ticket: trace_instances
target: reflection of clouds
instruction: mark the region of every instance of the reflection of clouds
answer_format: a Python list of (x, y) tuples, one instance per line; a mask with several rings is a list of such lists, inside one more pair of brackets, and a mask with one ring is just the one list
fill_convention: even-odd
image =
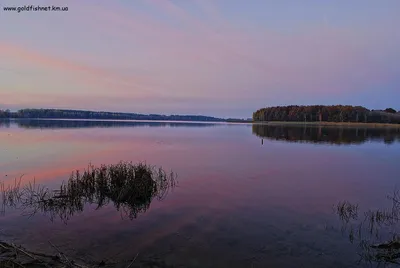
[[(102, 149), (98, 150), (94, 150), (89, 153), (80, 154), (78, 149), (68, 153), (57, 152), (62, 155), (57, 155), (48, 160), (45, 152), (35, 151), (36, 156), (28, 157), (27, 161), (21, 160), (10, 161), (7, 166), (6, 164), (2, 165), (2, 171), (0, 174), (8, 175), (6, 177), (5, 183), (13, 183), (14, 179), (15, 178), (23, 175), (22, 180), (23, 185), (34, 179), (37, 182), (43, 183), (50, 182), (56, 179), (64, 179), (70, 174), (72, 170), (81, 169), (88, 166), (81, 163), (89, 163), (94, 153), (98, 157), (104, 157), (110, 155), (110, 150), (106, 149)], [(35, 157), (40, 159), (38, 161)]]
[[(30, 157), (1, 163), (1, 172), (9, 175), (9, 182), (21, 174), (25, 174), (24, 181), (35, 177), (38, 182), (51, 183), (53, 178), (65, 179), (72, 170), (85, 168), (90, 161), (94, 164), (111, 163), (121, 160), (134, 161), (144, 161), (179, 171), (184, 177), (185, 183), (180, 186), (193, 196), (186, 196), (192, 205), (200, 204), (206, 199), (210, 206), (225, 206), (231, 202), (236, 203), (235, 195), (252, 200), (259, 195), (259, 201), (267, 201), (271, 204), (280, 203), (290, 205), (302, 210), (304, 205), (311, 205), (311, 209), (323, 208), (327, 204), (324, 197), (334, 198), (335, 191), (344, 195), (352, 190), (344, 186), (351, 181), (355, 183), (363, 177), (376, 175), (378, 169), (361, 171), (358, 167), (364, 166), (366, 159), (357, 157), (351, 152), (333, 151), (323, 147), (319, 150), (311, 148), (284, 147), (264, 142), (264, 147), (269, 146), (269, 150), (259, 150), (250, 137), (237, 139), (245, 135), (236, 137), (233, 126), (228, 128), (212, 128), (203, 132), (199, 129), (179, 128), (162, 128), (162, 132), (157, 128), (105, 128), (100, 130), (86, 129), (63, 129), (56, 132), (33, 129), (29, 130), (13, 129), (11, 133), (17, 138), (11, 143), (6, 143), (10, 151), (15, 151)], [(49, 157), (48, 153), (39, 148), (49, 148), (53, 156)], [(238, 125), (238, 129), (242, 130), (242, 126)], [(36, 147), (28, 147), (34, 143)], [(314, 203), (319, 197), (321, 201)], [(181, 202), (189, 202), (183, 198)], [(378, 168), (380, 163), (374, 163)], [(264, 192), (257, 194), (263, 188)], [(254, 178), (249, 184), (250, 178)]]
[[(219, 200), (223, 203), (222, 197), (250, 195), (258, 192), (257, 185), (265, 190), (264, 199), (272, 195), (270, 202), (277, 203), (278, 201), (290, 204), (295, 200), (299, 208), (304, 204), (312, 203), (309, 199), (314, 196), (313, 200), (321, 197), (322, 201), (313, 205), (314, 208), (324, 202), (324, 193), (333, 198), (335, 189), (342, 194), (348, 191), (339, 189), (350, 181), (356, 182), (358, 177), (369, 177), (377, 173), (378, 169), (362, 171), (358, 167), (364, 166), (368, 160), (355, 155), (349, 151), (331, 150), (322, 146), (320, 150), (309, 147), (284, 147), (264, 141), (264, 146), (261, 151), (252, 138), (245, 134), (237, 135), (245, 128), (238, 126), (211, 128), (161, 128), (140, 127), (136, 128), (68, 129), (59, 129), (58, 131), (33, 129), (28, 130), (14, 129), (10, 131), (13, 136), (12, 141), (0, 139), (0, 144), (12, 152), (17, 152), (24, 157), (1, 163), (1, 172), (9, 175), (11, 180), (24, 172), (27, 180), (34, 178), (38, 181), (50, 183), (53, 177), (65, 178), (72, 170), (85, 168), (90, 161), (94, 164), (111, 163), (121, 160), (144, 161), (183, 172), (185, 176), (185, 187), (193, 193), (192, 202), (196, 196), (212, 194), (213, 198), (207, 201)], [(306, 198), (301, 197), (309, 188), (314, 192)], [(249, 177), (258, 178), (251, 183), (247, 182)], [(301, 184), (294, 183), (296, 177), (300, 177)], [(371, 154), (380, 149), (371, 149)], [(252, 190), (245, 194), (246, 189)], [(380, 163), (374, 163), (378, 168)], [(0, 131), (0, 135), (7, 134)], [(266, 146), (271, 149), (264, 150)], [(52, 152), (50, 158), (48, 152)], [(47, 147), (48, 151), (42, 149)]]
[[(254, 228), (254, 233), (265, 234), (266, 227), (281, 225), (283, 220), (294, 223), (287, 230), (294, 230), (295, 224), (304, 218), (311, 219), (330, 210), (333, 203), (351, 196), (363, 203), (376, 202), (377, 191), (386, 191), (385, 185), (398, 173), (398, 168), (389, 161), (380, 161), (378, 156), (390, 152), (380, 144), (365, 144), (362, 148), (368, 149), (367, 155), (348, 147), (310, 146), (271, 142), (265, 139), (263, 148), (247, 127), (237, 125), (228, 127), (206, 128), (150, 128), (146, 127), (130, 128), (86, 128), (49, 130), (32, 129), (26, 130), (12, 128), (8, 131), (20, 138), (7, 146), (11, 150), (19, 149), (21, 153), (37, 156), (29, 163), (14, 160), (4, 167), (15, 172), (25, 172), (43, 183), (53, 184), (67, 178), (72, 170), (86, 168), (88, 161), (94, 164), (113, 163), (120, 160), (143, 161), (179, 172), (179, 186), (162, 202), (152, 202), (149, 210), (135, 221), (121, 220), (121, 214), (110, 205), (99, 210), (89, 206), (83, 213), (73, 217), (67, 226), (49, 223), (47, 218), (34, 217), (25, 222), (16, 217), (9, 217), (4, 225), (7, 232), (19, 231), (23, 243), (47, 243), (47, 237), (57, 245), (70, 244), (84, 251), (90, 249), (97, 252), (125, 251), (121, 254), (130, 257), (138, 252), (142, 245), (151, 248), (164, 238), (175, 239), (176, 232), (189, 236), (190, 231), (184, 232), (202, 216), (206, 219), (195, 226), (203, 236), (218, 234), (217, 228), (223, 223), (229, 224), (235, 220), (239, 222), (235, 231), (240, 235), (246, 234), (245, 228)], [(30, 143), (37, 144), (43, 148), (54, 148), (53, 153), (59, 158), (47, 159), (45, 151), (29, 149)], [(309, 227), (304, 237), (314, 235)], [(68, 153), (63, 150), (69, 147), (75, 148)], [(290, 244), (292, 236), (288, 236), (286, 243)], [(198, 241), (202, 245), (209, 245), (203, 241)], [(279, 226), (282, 233), (286, 227)], [(216, 241), (219, 246), (223, 247), (223, 243)], [(228, 218), (232, 220), (223, 222)], [(29, 237), (24, 235), (32, 233)]]

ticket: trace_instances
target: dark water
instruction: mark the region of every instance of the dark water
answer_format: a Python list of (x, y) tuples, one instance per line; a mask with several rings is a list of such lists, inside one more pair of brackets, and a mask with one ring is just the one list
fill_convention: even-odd
[(68, 178), (72, 171), (85, 169), (89, 162), (95, 165), (116, 163), (121, 160), (137, 162), (143, 161), (177, 173), (179, 185), (161, 201), (153, 200), (148, 210), (131, 219), (111, 204), (96, 210), (96, 206), (86, 205), (84, 211), (71, 215), (66, 222), (41, 211), (30, 217), (21, 215), (21, 211), (7, 207), (0, 216), (0, 238), (20, 244), (32, 250), (51, 252), (50, 241), (72, 257), (96, 260), (125, 260), (137, 256), (136, 265), (152, 261), (175, 267), (364, 267), (377, 266), (377, 262), (357, 264), (362, 250), (357, 242), (352, 242), (333, 206), (346, 199), (365, 209), (386, 207), (390, 204), (386, 197), (399, 185), (400, 171), (400, 133), (398, 129), (389, 130), (336, 128), (263, 126), (262, 125), (159, 122), (83, 121), (26, 120), (14, 122), (1, 122), (0, 127), (0, 181), (9, 184), (22, 175), (22, 184), (35, 179), (36, 183), (55, 188)]

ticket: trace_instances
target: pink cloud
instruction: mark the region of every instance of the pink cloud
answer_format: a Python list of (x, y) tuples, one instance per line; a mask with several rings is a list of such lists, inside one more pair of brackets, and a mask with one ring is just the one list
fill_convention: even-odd
[(50, 56), (25, 49), (20, 46), (16, 44), (10, 44), (2, 42), (0, 45), (0, 53), (5, 55), (10, 56), (19, 60), (27, 61), (48, 68), (55, 68), (73, 72), (89, 74), (90, 75), (101, 76), (106, 74), (104, 71), (94, 67), (91, 67), (71, 62), (67, 60)]
[(142, 76), (131, 74), (127, 76), (105, 69), (72, 61), (59, 56), (55, 56), (31, 50), (15, 44), (0, 42), (0, 54), (13, 59), (13, 61), (16, 61), (24, 63), (30, 63), (38, 67), (42, 67), (51, 71), (57, 71), (64, 75), (75, 77), (89, 86), (99, 89), (110, 89), (127, 93), (134, 94), (137, 89), (141, 90), (143, 89), (150, 90), (154, 83), (149, 76)]

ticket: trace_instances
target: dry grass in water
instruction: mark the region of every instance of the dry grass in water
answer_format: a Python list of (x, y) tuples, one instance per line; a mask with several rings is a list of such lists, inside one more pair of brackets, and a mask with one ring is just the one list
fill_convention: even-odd
[(0, 185), (2, 197), (2, 210), (4, 214), (6, 206), (18, 208), (23, 210), (23, 214), (31, 216), (39, 212), (50, 214), (52, 220), (57, 216), (66, 222), (74, 213), (83, 211), (85, 204), (97, 204), (97, 209), (112, 202), (118, 210), (122, 212), (131, 219), (136, 218), (139, 213), (146, 211), (154, 198), (162, 200), (176, 184), (176, 174), (172, 172), (168, 174), (161, 168), (156, 168), (143, 163), (135, 164), (128, 162), (121, 162), (114, 165), (102, 165), (98, 167), (91, 165), (81, 173), (80, 171), (73, 172), (67, 182), (62, 184), (58, 190), (51, 190), (43, 186), (36, 184), (35, 181), (29, 183), (25, 186), (21, 188), (21, 180), (16, 180), (14, 185), (11, 185), (6, 188), (4, 184)]
[(360, 250), (360, 262), (374, 263), (373, 262), (388, 264), (387, 263), (397, 264), (400, 265), (400, 236), (398, 230), (400, 220), (399, 216), (400, 212), (400, 205), (399, 192), (395, 190), (393, 195), (388, 197), (392, 202), (392, 208), (389, 210), (369, 210), (364, 213), (364, 218), (362, 221), (358, 221), (358, 206), (347, 201), (338, 203), (336, 211), (341, 221), (343, 222), (342, 231), (347, 231), (351, 243), (357, 240)]
[[(23, 210), (23, 215), (32, 216), (39, 212), (50, 215), (51, 220), (59, 218), (66, 223), (74, 213), (82, 212), (86, 204), (95, 204), (98, 209), (111, 203), (123, 214), (133, 219), (148, 209), (153, 199), (162, 200), (177, 183), (177, 175), (172, 172), (168, 174), (161, 168), (156, 168), (144, 163), (134, 164), (130, 162), (120, 162), (113, 165), (103, 165), (96, 167), (90, 164), (83, 172), (78, 171), (72, 172), (71, 177), (56, 190), (52, 190), (33, 181), (24, 186), (21, 186), (22, 177), (15, 179), (14, 183), (6, 187), (4, 183), (0, 183), (1, 205), (1, 212), (5, 213), (7, 207)], [(98, 267), (98, 265), (83, 266), (71, 261), (52, 244), (53, 248), (58, 252), (56, 256), (51, 256), (29, 252), (12, 244), (0, 241), (0, 267)], [(135, 259), (128, 263), (132, 264)]]

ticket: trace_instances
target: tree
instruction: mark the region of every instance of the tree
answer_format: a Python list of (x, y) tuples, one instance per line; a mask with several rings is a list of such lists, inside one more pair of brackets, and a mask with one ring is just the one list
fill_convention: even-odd
[(396, 110), (392, 108), (386, 108), (384, 111), (388, 113), (394, 113), (392, 114), (396, 113)]
[(315, 122), (319, 121), (338, 122), (351, 122), (386, 123), (400, 123), (400, 116), (397, 115), (395, 110), (391, 108), (387, 108), (391, 113), (390, 115), (388, 112), (370, 110), (361, 106), (338, 105), (326, 106), (319, 105), (305, 106), (283, 106), (262, 108), (252, 114), (254, 121), (292, 121)]

